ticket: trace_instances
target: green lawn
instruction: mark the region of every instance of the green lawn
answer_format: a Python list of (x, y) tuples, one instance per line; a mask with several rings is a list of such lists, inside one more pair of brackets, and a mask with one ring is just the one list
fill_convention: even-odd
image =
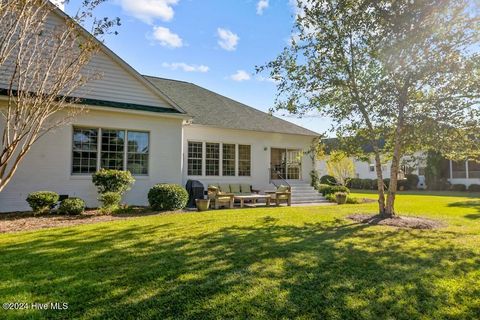
[[(480, 202), (473, 194), (399, 194), (398, 209), (402, 214), (420, 215), (445, 221), (449, 227), (431, 231), (399, 230), (389, 227), (358, 225), (343, 219), (348, 213), (375, 213), (376, 203), (338, 206), (227, 210), (145, 217), (113, 222), (31, 232), (0, 235), (0, 302), (66, 302), (70, 305), (65, 311), (0, 310), (0, 318), (153, 319), (287, 318), (310, 319), (472, 319), (480, 318)], [(371, 194), (356, 194), (360, 197), (375, 197)]]

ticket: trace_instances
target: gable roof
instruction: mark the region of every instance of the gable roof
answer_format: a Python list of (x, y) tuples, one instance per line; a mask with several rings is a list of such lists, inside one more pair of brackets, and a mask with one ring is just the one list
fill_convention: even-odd
[(181, 81), (150, 76), (144, 76), (174, 101), (193, 118), (192, 123), (202, 125), (232, 129), (293, 134), (312, 136), (320, 136), (315, 132), (276, 117), (239, 102), (216, 93), (192, 83)]
[[(99, 50), (98, 54), (94, 55), (87, 65), (85, 66), (86, 70), (91, 69), (103, 73), (103, 77), (89, 82), (72, 94), (72, 97), (80, 98), (79, 103), (91, 105), (153, 112), (177, 114), (179, 116), (186, 117), (185, 112), (172, 100), (148, 81), (132, 67), (107, 47), (104, 43), (100, 41), (79, 24), (75, 22), (75, 25), (84, 37), (90, 39), (98, 44)], [(46, 23), (63, 23), (63, 21), (73, 21), (73, 19), (49, 0), (43, 0), (48, 7), (49, 13), (49, 21)], [(0, 95), (7, 95), (2, 85), (4, 79), (0, 78)], [(122, 87), (128, 86), (129, 89), (133, 87), (132, 92), (126, 92)]]

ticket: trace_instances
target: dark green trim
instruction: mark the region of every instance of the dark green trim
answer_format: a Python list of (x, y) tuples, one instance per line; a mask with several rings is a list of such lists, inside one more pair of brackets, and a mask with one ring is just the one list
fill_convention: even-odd
[[(66, 101), (70, 100), (76, 104), (84, 104), (93, 106), (108, 107), (131, 110), (152, 112), (159, 113), (164, 113), (181, 114), (183, 113), (175, 109), (153, 106), (136, 104), (103, 100), (83, 98), (68, 97)], [(8, 90), (0, 88), (0, 95), (8, 96)], [(12, 94), (17, 95), (16, 89)]]

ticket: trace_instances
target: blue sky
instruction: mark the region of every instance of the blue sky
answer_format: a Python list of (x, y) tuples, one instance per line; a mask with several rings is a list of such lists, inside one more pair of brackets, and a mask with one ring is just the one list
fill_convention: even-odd
[[(122, 25), (117, 36), (107, 36), (105, 44), (142, 74), (164, 77), (192, 82), (266, 112), (273, 105), (276, 89), (274, 83), (266, 79), (267, 73), (261, 76), (254, 74), (256, 65), (261, 65), (274, 58), (287, 45), (292, 29), (294, 9), (289, 0), (109, 0), (96, 9), (96, 16), (120, 17)], [(288, 116), (286, 119), (318, 132), (324, 132), (329, 129), (329, 120), (317, 118), (309, 118), (299, 119)], [(69, 2), (65, 9), (67, 13), (71, 13), (78, 8), (79, 0)]]

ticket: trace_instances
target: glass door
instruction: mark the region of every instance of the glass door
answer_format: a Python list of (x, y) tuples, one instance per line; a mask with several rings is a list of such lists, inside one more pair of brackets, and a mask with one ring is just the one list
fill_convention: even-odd
[(301, 150), (295, 149), (271, 148), (271, 179), (275, 180), (278, 179), (288, 179), (297, 180), (301, 179), (301, 158), (302, 154)]

